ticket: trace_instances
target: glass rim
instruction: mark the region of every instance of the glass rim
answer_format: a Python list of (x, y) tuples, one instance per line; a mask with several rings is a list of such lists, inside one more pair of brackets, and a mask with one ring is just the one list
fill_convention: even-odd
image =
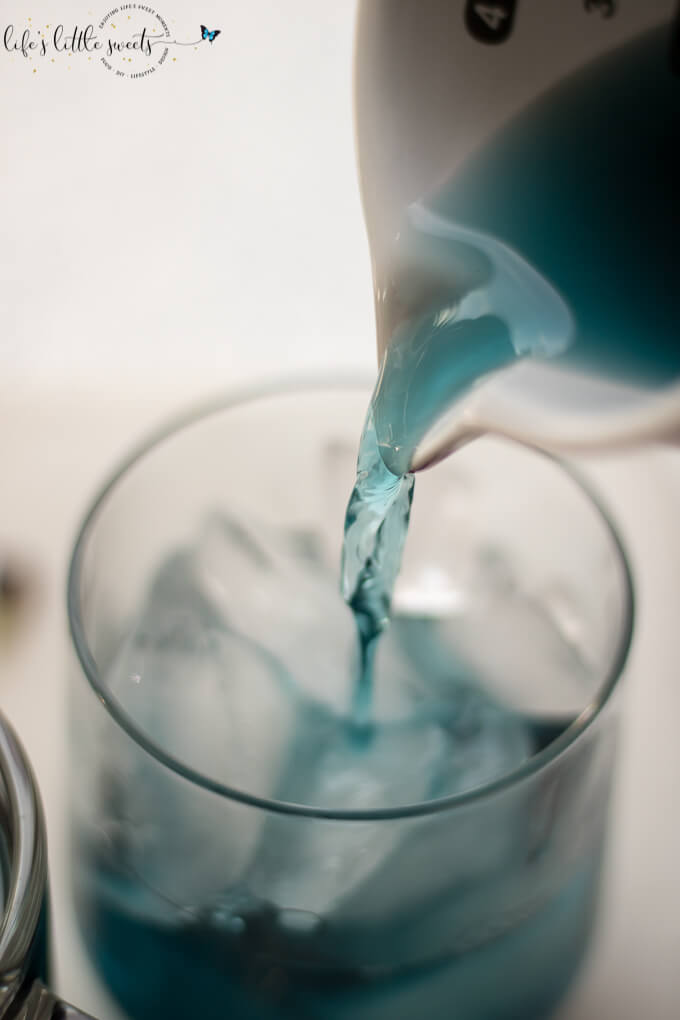
[(229, 786), (178, 760), (145, 734), (101, 680), (96, 662), (87, 642), (80, 606), (80, 577), (88, 538), (107, 499), (127, 473), (160, 444), (201, 421), (244, 404), (274, 397), (292, 395), (296, 392), (367, 390), (373, 385), (355, 374), (330, 380), (323, 377), (280, 379), (242, 388), (232, 388), (225, 394), (189, 407), (150, 432), (108, 476), (87, 511), (78, 530), (69, 566), (67, 582), (67, 606), (69, 630), (78, 661), (92, 690), (114, 721), (133, 742), (161, 764), (191, 783), (228, 800), (273, 813), (337, 821), (385, 821), (433, 815), (479, 802), (515, 787), (561, 756), (578, 741), (600, 715), (615, 690), (627, 660), (632, 641), (635, 611), (634, 588), (629, 560), (613, 520), (600, 498), (572, 464), (529, 444), (504, 439), (555, 464), (582, 493), (597, 513), (613, 544), (613, 550), (620, 563), (624, 602), (621, 632), (609, 668), (604, 674), (595, 696), (556, 739), (516, 768), (491, 782), (464, 792), (430, 800), (392, 807), (367, 810), (339, 810), (272, 799)]

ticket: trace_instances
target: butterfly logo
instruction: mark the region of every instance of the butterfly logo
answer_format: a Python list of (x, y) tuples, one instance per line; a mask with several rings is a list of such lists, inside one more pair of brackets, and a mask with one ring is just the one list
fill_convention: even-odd
[(215, 39), (220, 33), (221, 30), (217, 29), (212, 31), (208, 29), (203, 25), (201, 25), (202, 40), (208, 40), (212, 44)]

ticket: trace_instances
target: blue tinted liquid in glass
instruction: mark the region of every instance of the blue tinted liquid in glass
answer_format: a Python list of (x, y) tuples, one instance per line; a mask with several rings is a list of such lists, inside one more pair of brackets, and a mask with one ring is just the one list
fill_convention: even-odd
[[(549, 893), (524, 909), (521, 917), (507, 917), (496, 933), (481, 932), (467, 944), (423, 957), (423, 943), (441, 944), (442, 931), (460, 929), (460, 914), (475, 913), (476, 897), (484, 904), (498, 882), (498, 897), (535, 867), (534, 855), (544, 852), (540, 842), (518, 863), (518, 873), (502, 871), (462, 885), (452, 876), (450, 890), (436, 901), (410, 907), (408, 917), (386, 918), (377, 912), (369, 921), (346, 921), (328, 915), (311, 931), (286, 927), (285, 912), (268, 902), (242, 897), (237, 917), (215, 909), (183, 911), (165, 922), (151, 920), (148, 906), (149, 890), (135, 874), (126, 871), (114, 847), (101, 841), (97, 847), (84, 839), (77, 848), (76, 894), (83, 939), (114, 996), (133, 1020), (186, 1020), (187, 1015), (216, 1020), (226, 1016), (241, 1020), (411, 1020), (420, 1013), (432, 1020), (450, 1020), (452, 1009), (461, 1020), (496, 1020), (513, 1017), (535, 1020), (546, 1016), (561, 997), (587, 948), (592, 921), (600, 863), (599, 845), (566, 875), (560, 875)], [(535, 752), (553, 741), (566, 726), (526, 720)]]

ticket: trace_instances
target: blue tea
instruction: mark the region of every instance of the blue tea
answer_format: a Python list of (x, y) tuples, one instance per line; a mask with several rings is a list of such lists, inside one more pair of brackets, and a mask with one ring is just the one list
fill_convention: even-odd
[[(85, 942), (108, 986), (129, 1016), (143, 1020), (197, 1016), (209, 1020), (231, 1017), (252, 1020), (306, 1020), (360, 1018), (364, 1020), (411, 1020), (422, 1011), (433, 1020), (447, 1020), (453, 1015), (472, 1020), (497, 1020), (503, 1016), (534, 1020), (547, 1016), (566, 990), (588, 946), (596, 902), (600, 862), (598, 852), (581, 870), (565, 875), (558, 892), (523, 915), (503, 917), (503, 892), (509, 882), (522, 880), (532, 863), (529, 857), (519, 872), (483, 878), (484, 888), (459, 887), (452, 876), (450, 894), (442, 904), (422, 904), (407, 916), (360, 925), (321, 919), (255, 899), (244, 889), (233, 889), (193, 918), (178, 916), (173, 924), (149, 920), (146, 900), (135, 881), (86, 846), (77, 847), (86, 866), (78, 881), (78, 905)], [(427, 956), (428, 937), (439, 946), (442, 925), (456, 931), (472, 897), (498, 895), (496, 926), (452, 943), (442, 952)]]
[[(596, 900), (609, 781), (609, 743), (583, 735), (570, 757), (506, 789), (501, 781), (558, 740), (574, 717), (520, 713), (499, 699), (465, 658), (457, 655), (447, 619), (395, 615), (374, 646), (373, 670), (351, 698), (358, 663), (350, 648), (342, 668), (344, 697), (329, 705), (322, 676), (318, 691), (304, 690), (270, 613), (265, 632), (255, 616), (252, 639), (230, 629), (234, 617), (217, 610), (204, 576), (201, 544), (211, 560), (224, 552), (201, 539), (165, 562), (110, 666), (109, 689), (154, 744), (236, 786), (240, 767), (246, 791), (266, 761), (269, 808), (229, 801), (172, 772), (108, 720), (88, 729), (104, 765), (78, 784), (95, 784), (82, 822), (76, 805), (74, 885), (84, 941), (112, 993), (132, 1018), (316, 1018), (408, 1019), (424, 1009), (435, 1020), (455, 1015), (471, 1020), (543, 1017), (561, 996), (587, 946)], [(520, 600), (516, 605), (523, 639), (539, 646), (545, 666), (589, 681), (587, 670), (551, 620)], [(313, 608), (310, 641), (317, 610), (327, 626), (340, 623), (345, 612), (332, 575), (309, 555), (314, 543), (295, 538), (287, 547), (298, 552), (297, 598), (308, 597), (310, 576), (322, 570), (329, 601)], [(267, 580), (261, 564), (278, 556), (276, 541), (260, 542), (253, 524), (238, 530), (229, 520), (220, 533), (229, 547), (232, 575), (248, 558), (260, 589)], [(497, 792), (450, 810), (431, 810), (428, 804), (499, 782)], [(233, 592), (237, 614), (251, 599), (254, 585)], [(92, 690), (85, 689), (86, 711), (103, 714)], [(204, 719), (217, 718), (211, 732), (196, 713), (203, 698)], [(400, 510), (400, 528), (408, 507), (408, 481)], [(89, 713), (80, 722), (79, 741), (87, 734)], [(323, 639), (335, 655), (331, 631)], [(222, 748), (213, 738), (224, 730)], [(281, 812), (275, 805), (301, 805)]]

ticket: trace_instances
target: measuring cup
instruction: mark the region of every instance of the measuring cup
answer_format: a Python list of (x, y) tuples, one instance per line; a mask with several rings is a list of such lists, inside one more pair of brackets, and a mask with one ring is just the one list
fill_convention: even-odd
[(680, 27), (675, 0), (651, 0), (646, 4), (582, 3), (560, 0), (502, 0), (488, 5), (468, 0), (370, 0), (359, 5), (355, 66), (357, 145), (361, 191), (373, 263), (378, 352), (383, 368), (375, 399), (378, 439), (388, 452), (409, 446), (398, 469), (427, 467), (482, 431), (505, 435), (551, 451), (580, 451), (648, 441), (676, 442), (680, 433), (680, 297), (674, 280), (680, 224), (678, 147), (674, 143), (680, 124)]

